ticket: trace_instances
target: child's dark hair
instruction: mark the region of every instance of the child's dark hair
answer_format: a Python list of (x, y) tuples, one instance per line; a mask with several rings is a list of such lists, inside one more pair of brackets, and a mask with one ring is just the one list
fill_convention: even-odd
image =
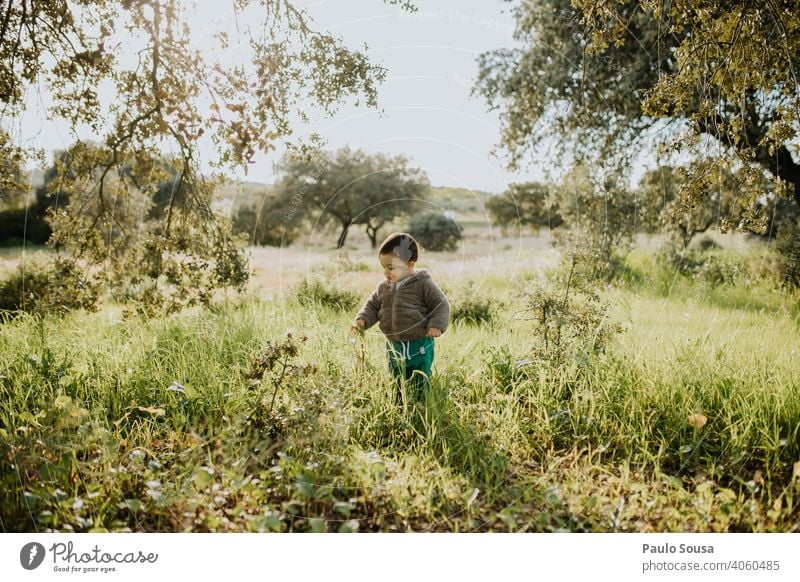
[(406, 262), (412, 261), (416, 262), (418, 259), (418, 243), (412, 236), (406, 233), (393, 233), (388, 236), (380, 246), (379, 255), (393, 253)]

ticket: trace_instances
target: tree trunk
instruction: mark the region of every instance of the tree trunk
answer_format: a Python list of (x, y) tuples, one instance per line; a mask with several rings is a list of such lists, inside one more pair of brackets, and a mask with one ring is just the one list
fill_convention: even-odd
[(342, 230), (338, 239), (337, 245), (336, 249), (340, 249), (344, 246), (349, 229), (351, 225), (348, 221), (348, 223), (343, 223)]
[(800, 165), (795, 162), (790, 152), (786, 146), (781, 146), (772, 156), (766, 147), (758, 147), (756, 157), (759, 164), (775, 176), (789, 183), (793, 186), (793, 192), (796, 203), (800, 206)]
[(384, 225), (384, 221), (381, 221), (380, 223), (374, 226), (370, 223), (366, 223), (366, 232), (371, 242), (371, 245), (373, 249), (377, 248), (377, 234), (379, 229)]

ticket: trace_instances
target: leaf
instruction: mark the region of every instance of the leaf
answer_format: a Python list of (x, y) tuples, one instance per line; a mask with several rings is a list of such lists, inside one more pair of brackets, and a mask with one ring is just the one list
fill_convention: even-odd
[(341, 525), (339, 529), (339, 533), (354, 533), (358, 532), (359, 528), (359, 521), (354, 519), (346, 522)]
[[(120, 418), (113, 423), (115, 427), (119, 428), (121, 424), (125, 421), (130, 414), (130, 410), (129, 412), (127, 412)], [(122, 439), (126, 442), (124, 443), (127, 444), (127, 439)]]
[[(501, 512), (496, 514), (496, 517), (500, 519), (508, 528), (513, 529), (517, 528), (517, 523), (514, 517), (506, 513)], [(550, 516), (547, 512), (543, 512), (540, 516), (545, 515)], [(548, 520), (549, 522), (549, 516)]]
[(291, 500), (282, 504), (284, 511), (292, 515), (296, 516), (300, 514), (302, 507), (302, 503), (296, 500)]
[(352, 503), (348, 502), (338, 501), (333, 504), (333, 511), (334, 511), (343, 515), (346, 517), (349, 517), (351, 512), (354, 507)]
[(195, 485), (198, 489), (204, 489), (211, 485), (213, 481), (213, 469), (206, 467), (201, 467), (194, 474), (193, 478)]
[(46, 415), (43, 410), (35, 416), (28, 411), (23, 411), (19, 414), (19, 418), (23, 421), (37, 428), (41, 427), (41, 425), (37, 419)]
[(800, 461), (798, 461), (794, 463), (793, 468), (793, 473), (794, 477), (800, 478)]
[(145, 407), (137, 406), (136, 409), (143, 412), (157, 416), (164, 416), (166, 411), (162, 408), (150, 407)]
[(313, 533), (323, 533), (327, 532), (327, 525), (324, 519), (318, 518), (309, 518), (309, 524), (310, 528)]
[(252, 475), (247, 475), (241, 478), (231, 480), (231, 486), (232, 490), (237, 491), (242, 489), (246, 487), (251, 484), (251, 480), (253, 479)]
[(159, 491), (151, 489), (148, 489), (146, 492), (149, 497), (154, 501), (159, 503), (163, 503), (166, 499), (164, 495)]
[(274, 512), (270, 511), (263, 518), (264, 525), (270, 530), (278, 532), (282, 530), (283, 523), (280, 518)]
[(315, 497), (315, 488), (310, 477), (309, 477), (304, 474), (300, 474), (295, 481), (295, 490), (302, 499), (311, 499)]

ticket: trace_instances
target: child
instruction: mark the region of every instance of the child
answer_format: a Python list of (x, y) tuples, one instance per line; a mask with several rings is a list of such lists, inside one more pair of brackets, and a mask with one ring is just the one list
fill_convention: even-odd
[[(385, 279), (381, 281), (356, 316), (351, 328), (359, 333), (377, 323), (387, 339), (387, 352), (391, 373), (398, 379), (398, 390), (404, 378), (410, 381), (418, 400), (430, 376), (434, 355), (434, 340), (447, 330), (450, 312), (450, 306), (446, 297), (425, 269), (414, 269), (418, 258), (418, 244), (411, 235), (404, 233), (395, 233), (388, 236), (381, 246), (379, 252), (379, 260), (384, 269)], [(402, 394), (398, 391), (398, 400), (402, 401)]]

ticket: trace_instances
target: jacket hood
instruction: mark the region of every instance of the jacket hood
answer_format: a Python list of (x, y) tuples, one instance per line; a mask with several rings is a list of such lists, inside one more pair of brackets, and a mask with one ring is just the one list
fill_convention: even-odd
[(415, 273), (395, 282), (391, 282), (385, 281), (383, 282), (390, 288), (397, 288), (405, 286), (414, 282), (418, 282), (427, 279), (431, 279), (431, 277), (427, 270), (423, 269), (418, 269)]
[(430, 275), (426, 269), (418, 269), (415, 273), (406, 278), (409, 280), (414, 280), (431, 279)]

